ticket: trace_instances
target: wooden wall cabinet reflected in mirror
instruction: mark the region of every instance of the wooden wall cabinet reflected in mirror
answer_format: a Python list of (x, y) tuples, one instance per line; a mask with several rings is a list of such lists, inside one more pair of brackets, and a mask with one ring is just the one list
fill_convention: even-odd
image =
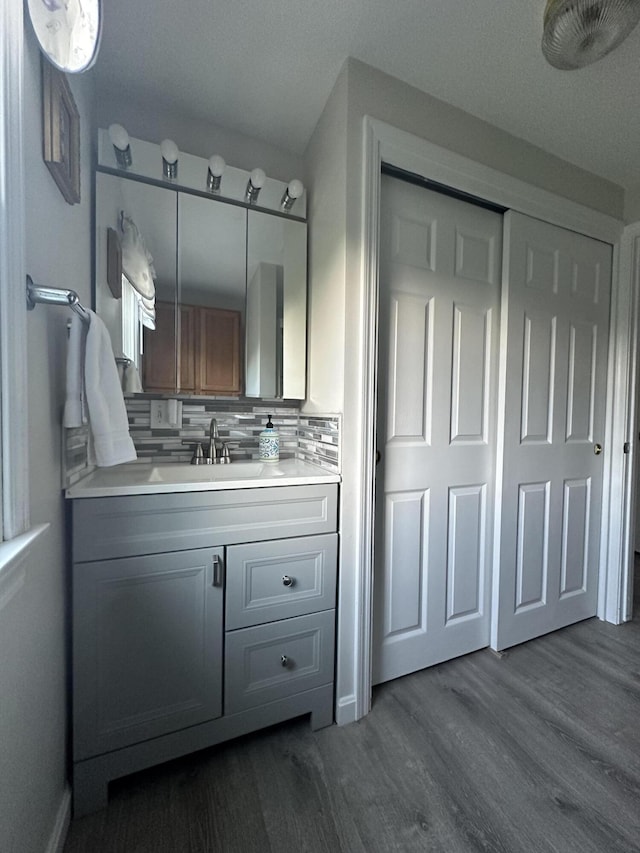
[(143, 386), (146, 392), (236, 396), (242, 394), (241, 349), (241, 312), (194, 305), (179, 305), (180, 320), (179, 345), (176, 339), (176, 304), (160, 302), (156, 306), (156, 332), (145, 330), (143, 366)]
[[(96, 309), (109, 328), (115, 353), (130, 357), (137, 365), (144, 390), (150, 393), (304, 399), (306, 371), (306, 222), (219, 201), (214, 198), (98, 171), (96, 179)], [(128, 334), (126, 296), (115, 298), (107, 283), (107, 229), (117, 227), (121, 209), (134, 220), (153, 263), (156, 276), (155, 329), (147, 327), (137, 336)]]

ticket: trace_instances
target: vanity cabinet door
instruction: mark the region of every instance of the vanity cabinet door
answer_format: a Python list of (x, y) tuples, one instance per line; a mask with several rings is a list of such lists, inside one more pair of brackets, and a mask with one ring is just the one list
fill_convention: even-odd
[(79, 760), (208, 721), (221, 715), (223, 640), (223, 586), (214, 584), (218, 580), (215, 564), (222, 556), (224, 548), (206, 548), (196, 550), (75, 564), (73, 584), (73, 671), (74, 759)]

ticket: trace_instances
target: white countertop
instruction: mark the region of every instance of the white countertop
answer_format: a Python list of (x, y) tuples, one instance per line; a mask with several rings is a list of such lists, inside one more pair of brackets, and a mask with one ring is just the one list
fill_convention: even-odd
[(81, 498), (183, 492), (239, 489), (310, 484), (335, 483), (340, 481), (339, 474), (329, 472), (322, 468), (296, 459), (284, 459), (277, 463), (265, 463), (258, 461), (239, 461), (224, 465), (204, 465), (198, 466), (182, 463), (131, 463), (107, 468), (97, 469), (66, 490), (66, 498)]

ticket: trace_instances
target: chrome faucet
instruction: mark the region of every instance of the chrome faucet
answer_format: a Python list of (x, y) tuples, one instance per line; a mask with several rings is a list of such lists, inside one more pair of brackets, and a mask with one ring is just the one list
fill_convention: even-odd
[(212, 418), (210, 423), (209, 434), (209, 446), (206, 464), (229, 464), (231, 460), (227, 443), (220, 438), (216, 419)]
[(214, 464), (218, 462), (218, 451), (220, 443), (217, 421), (215, 418), (212, 418), (210, 423), (209, 432), (209, 439), (208, 458), (209, 464)]

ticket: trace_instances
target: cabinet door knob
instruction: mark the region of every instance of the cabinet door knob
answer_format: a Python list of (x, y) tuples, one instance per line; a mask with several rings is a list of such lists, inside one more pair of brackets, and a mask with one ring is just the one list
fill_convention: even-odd
[(292, 587), (295, 583), (294, 579), (287, 575), (282, 576), (282, 582), (285, 587)]
[(280, 659), (282, 667), (286, 668), (289, 664), (289, 660), (287, 656), (282, 654)]

